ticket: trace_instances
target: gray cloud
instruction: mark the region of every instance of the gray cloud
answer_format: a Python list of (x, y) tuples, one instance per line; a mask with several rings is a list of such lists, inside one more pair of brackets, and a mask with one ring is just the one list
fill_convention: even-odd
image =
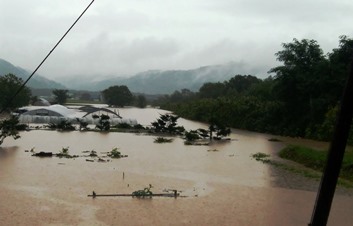
[[(353, 5), (352, 1), (304, 0), (291, 1), (287, 0), (264, 1), (260, 0), (203, 0), (182, 0), (178, 1), (166, 0), (147, 1), (139, 0), (122, 1), (118, 0), (97, 0), (55, 51), (38, 73), (51, 78), (76, 75), (130, 75), (150, 69), (188, 69), (207, 65), (237, 62), (242, 66), (240, 70), (247, 74), (255, 74), (264, 78), (269, 69), (277, 64), (274, 54), (282, 48), (281, 43), (304, 38), (317, 40), (326, 53), (338, 46), (338, 37), (343, 34), (353, 37), (350, 21), (353, 21)], [(0, 0), (0, 28), (1, 32), (0, 47), (0, 57), (22, 67), (33, 70), (87, 5), (91, 0), (31, 0)]]

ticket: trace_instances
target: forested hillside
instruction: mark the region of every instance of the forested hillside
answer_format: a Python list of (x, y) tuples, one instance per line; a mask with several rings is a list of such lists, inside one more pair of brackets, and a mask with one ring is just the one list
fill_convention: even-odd
[(326, 55), (315, 40), (299, 40), (295, 39), (289, 43), (283, 43), (283, 49), (275, 54), (280, 65), (269, 70), (270, 76), (265, 79), (259, 79), (251, 75), (237, 75), (225, 82), (211, 83), (206, 83), (195, 93), (185, 89), (164, 97), (158, 101), (162, 108), (170, 110), (183, 117), (208, 122), (214, 117), (231, 127), (275, 134), (313, 138), (323, 140), (330, 139), (333, 130), (336, 114), (344, 88), (353, 52), (353, 40), (345, 36), (341, 36), (339, 40), (339, 46)]
[(142, 72), (130, 77), (117, 77), (99, 80), (99, 76), (96, 78), (82, 80), (82, 76), (75, 76), (68, 78), (61, 78), (61, 82), (71, 89), (86, 90), (92, 90), (99, 91), (107, 88), (113, 84), (116, 85), (126, 85), (132, 92), (150, 94), (171, 94), (173, 91), (185, 88), (196, 91), (206, 82), (215, 82), (228, 80), (235, 74), (245, 70), (241, 64), (233, 63), (227, 63), (229, 64), (206, 66), (190, 70), (171, 70), (165, 71), (157, 70), (153, 70)]
[[(0, 59), (0, 76), (2, 76), (8, 74), (13, 74), (20, 78), (24, 81), (27, 80), (31, 73), (24, 69), (20, 67), (15, 66), (9, 62), (2, 59)], [(32, 88), (41, 89), (52, 89), (59, 88), (59, 89), (66, 88), (63, 85), (36, 74), (35, 75), (28, 83), (28, 87)]]

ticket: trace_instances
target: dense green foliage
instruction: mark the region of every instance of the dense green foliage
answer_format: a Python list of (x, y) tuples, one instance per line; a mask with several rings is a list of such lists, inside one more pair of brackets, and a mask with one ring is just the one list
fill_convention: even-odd
[(156, 137), (154, 141), (154, 143), (171, 143), (173, 140), (174, 139), (162, 137)]
[(54, 96), (54, 101), (57, 103), (62, 105), (62, 104), (66, 103), (67, 100), (69, 96), (68, 95), (68, 90), (60, 89), (54, 89), (52, 92)]
[(76, 129), (75, 126), (73, 126), (71, 122), (67, 120), (63, 120), (57, 123), (50, 123), (46, 126), (50, 129), (64, 131), (72, 131)]
[(111, 127), (110, 122), (110, 117), (107, 115), (102, 114), (99, 118), (97, 125), (96, 123), (96, 128), (100, 130), (101, 131), (109, 131)]
[(140, 108), (145, 108), (147, 104), (147, 101), (145, 96), (143, 95), (137, 95), (135, 98), (135, 105)]
[(177, 126), (177, 121), (179, 117), (179, 116), (174, 115), (170, 114), (163, 114), (155, 121), (151, 123), (152, 127), (153, 130), (158, 133), (159, 133), (180, 134), (185, 131), (184, 127)]
[[(157, 103), (163, 108), (172, 111), (182, 117), (210, 123), (214, 119), (226, 126), (236, 128), (275, 134), (305, 137), (324, 140), (330, 139), (333, 131), (336, 115), (344, 87), (353, 53), (353, 40), (341, 35), (338, 48), (333, 49), (331, 53), (325, 55), (316, 40), (300, 40), (294, 39), (289, 43), (283, 43), (283, 50), (276, 53), (277, 60), (283, 64), (269, 70), (270, 76), (265, 79), (260, 79), (250, 75), (237, 75), (225, 82), (211, 83), (205, 83), (196, 94), (187, 90), (177, 91), (160, 99)], [(353, 141), (352, 135), (349, 141)]]
[(134, 98), (127, 86), (123, 85), (121, 86), (112, 86), (106, 89), (101, 92), (103, 96), (105, 102), (110, 106), (114, 106), (123, 107), (129, 104), (131, 104)]
[[(3, 76), (0, 76), (0, 108), (8, 108), (4, 110), (12, 110), (19, 107), (26, 106), (30, 102), (31, 96), (31, 92), (29, 88), (25, 87), (21, 90), (13, 100), (9, 103), (10, 99), (14, 96), (15, 92), (21, 87), (23, 83), (22, 79), (13, 74), (7, 74)], [(4, 106), (7, 105), (9, 106)]]
[(3, 143), (4, 139), (8, 137), (12, 137), (15, 139), (21, 138), (18, 131), (19, 121), (17, 116), (12, 116), (8, 119), (4, 119), (0, 121), (0, 145)]

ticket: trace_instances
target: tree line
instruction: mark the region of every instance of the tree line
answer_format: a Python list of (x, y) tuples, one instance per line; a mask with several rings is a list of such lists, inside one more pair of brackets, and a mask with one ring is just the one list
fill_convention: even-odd
[[(282, 65), (269, 69), (270, 76), (263, 80), (251, 75), (236, 75), (228, 81), (213, 83), (205, 83), (196, 93), (186, 89), (178, 91), (159, 99), (156, 103), (164, 109), (170, 110), (184, 118), (207, 122), (216, 119), (230, 127), (280, 135), (311, 138), (322, 140), (329, 140), (333, 132), (336, 114), (338, 110), (353, 54), (353, 40), (345, 36), (340, 36), (338, 47), (325, 55), (317, 41), (305, 39), (299, 40), (295, 39), (291, 42), (282, 44), (283, 49), (274, 54)], [(351, 144), (353, 140), (352, 134), (350, 140)]]
[[(344, 88), (353, 54), (353, 40), (345, 36), (340, 36), (338, 47), (325, 55), (317, 41), (305, 39), (299, 40), (295, 39), (291, 42), (282, 44), (283, 49), (274, 54), (282, 65), (269, 69), (270, 76), (263, 80), (251, 75), (236, 75), (227, 81), (214, 83), (206, 83), (196, 92), (184, 89), (159, 98), (154, 104), (171, 111), (180, 116), (185, 118), (211, 123), (216, 122), (225, 126), (230, 127), (280, 135), (312, 138), (322, 140), (330, 140), (333, 131), (336, 114), (339, 108), (340, 100)], [(126, 85), (114, 85), (101, 92), (104, 102), (111, 106), (122, 107), (128, 105), (134, 105), (140, 107), (146, 106), (147, 102), (144, 95), (133, 95)], [(14, 75), (9, 75), (0, 76), (0, 92), (1, 96), (0, 107), (4, 107), (13, 92), (22, 85), (22, 80)], [(31, 101), (31, 91), (25, 87), (8, 107), (14, 108), (26, 105)], [(59, 103), (64, 103), (68, 97), (68, 90), (54, 90), (55, 100)], [(349, 140), (353, 140), (352, 135)]]
[[(8, 112), (12, 111), (18, 108), (31, 104), (35, 104), (39, 100), (38, 96), (33, 95), (31, 89), (25, 86), (21, 90), (16, 96), (17, 97), (13, 98), (15, 93), (19, 90), (22, 85), (24, 81), (19, 77), (15, 75), (10, 73), (2, 76), (0, 76), (0, 108)], [(147, 105), (147, 101), (144, 95), (140, 94), (132, 94), (126, 85), (115, 85), (101, 91), (102, 102), (107, 104), (110, 106), (123, 107), (127, 105), (130, 105), (142, 108)], [(52, 97), (50, 101), (52, 105), (53, 104), (65, 104), (68, 100), (74, 96), (80, 100), (88, 103), (93, 101), (93, 99), (89, 93), (90, 92), (77, 92), (74, 94), (68, 90), (64, 89), (55, 89), (51, 91)]]

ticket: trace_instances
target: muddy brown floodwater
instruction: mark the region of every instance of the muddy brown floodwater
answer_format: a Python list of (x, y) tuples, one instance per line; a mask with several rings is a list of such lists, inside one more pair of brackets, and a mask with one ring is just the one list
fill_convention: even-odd
[[(173, 143), (155, 144), (154, 136), (128, 133), (64, 132), (34, 130), (29, 132), (22, 132), (19, 140), (6, 139), (0, 150), (0, 225), (132, 225), (305, 225), (309, 223), (316, 195), (314, 191), (299, 190), (273, 186), (274, 177), (269, 166), (252, 160), (249, 155), (259, 152), (273, 154), (282, 147), (282, 143), (268, 141), (269, 135), (233, 130), (231, 141), (211, 144), (210, 146), (185, 146), (181, 138), (174, 138)], [(33, 148), (38, 152), (43, 151), (59, 152), (64, 147), (69, 147), (69, 154), (84, 155), (83, 151), (95, 150), (100, 156), (116, 147), (128, 158), (114, 159), (106, 163), (85, 161), (90, 157), (70, 159), (32, 157), (30, 152), (24, 151)], [(352, 219), (353, 200), (352, 196), (336, 195), (329, 220), (329, 225), (351, 225)], [(177, 189), (184, 198), (170, 198), (156, 197), (144, 200), (128, 197), (98, 197), (94, 199), (86, 196), (94, 191), (98, 194), (125, 193), (130, 194), (134, 191), (153, 185), (152, 191), (159, 194), (167, 189)], [(136, 109), (132, 108), (119, 110), (122, 117), (135, 118), (142, 124), (147, 125), (165, 111), (154, 109)], [(189, 129), (206, 128), (204, 124), (181, 119), (178, 122)]]

